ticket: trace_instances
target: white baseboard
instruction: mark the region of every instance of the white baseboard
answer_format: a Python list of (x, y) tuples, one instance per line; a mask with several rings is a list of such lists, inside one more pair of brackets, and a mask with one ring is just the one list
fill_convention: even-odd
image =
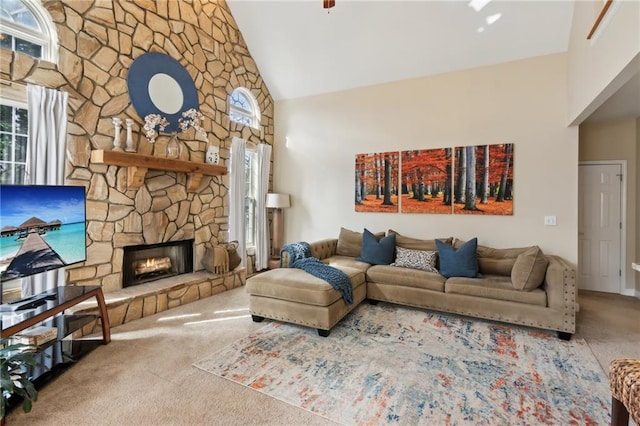
[(621, 293), (621, 295), (630, 296), (635, 297), (640, 299), (640, 292), (639, 290), (631, 289), (623, 289)]

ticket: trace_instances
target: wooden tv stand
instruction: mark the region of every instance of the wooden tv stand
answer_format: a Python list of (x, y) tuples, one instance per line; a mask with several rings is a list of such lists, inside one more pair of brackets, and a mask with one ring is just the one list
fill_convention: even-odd
[[(0, 313), (1, 338), (9, 338), (33, 326), (57, 327), (57, 337), (38, 346), (34, 354), (40, 366), (29, 369), (29, 378), (38, 389), (58, 374), (71, 366), (81, 358), (92, 350), (103, 344), (107, 344), (111, 341), (109, 319), (101, 286), (61, 286), (23, 301), (19, 301), (15, 304), (21, 306), (26, 302), (31, 304), (22, 310), (7, 311), (3, 309)], [(100, 318), (102, 329), (101, 339), (83, 337), (79, 339), (67, 338), (76, 331)], [(96, 297), (99, 310), (97, 314), (81, 314), (65, 313), (66, 310), (86, 300)], [(19, 402), (14, 398), (9, 400), (8, 407), (12, 408)], [(8, 305), (2, 305), (4, 309)]]
[[(62, 286), (45, 293), (52, 293), (56, 296), (44, 297), (35, 294), (34, 300), (38, 300), (39, 306), (29, 309), (0, 313), (0, 323), (3, 337), (10, 337), (28, 328), (38, 324), (59, 314), (85, 300), (95, 297), (100, 311), (98, 316), (101, 320), (103, 343), (107, 344), (111, 341), (108, 314), (101, 286)], [(64, 330), (59, 330), (58, 341), (80, 328), (76, 326), (72, 330), (66, 325)], [(91, 320), (95, 319), (96, 315), (87, 315)]]

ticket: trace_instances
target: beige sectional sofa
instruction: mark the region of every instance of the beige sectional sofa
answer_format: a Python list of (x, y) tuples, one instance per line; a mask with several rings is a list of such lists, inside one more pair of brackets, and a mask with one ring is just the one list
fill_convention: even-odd
[[(576, 296), (574, 267), (558, 256), (543, 255), (536, 246), (510, 249), (496, 249), (479, 245), (476, 250), (480, 277), (445, 277), (437, 273), (414, 268), (389, 265), (373, 265), (357, 260), (361, 249), (361, 234), (343, 229), (338, 239), (329, 239), (311, 243), (311, 255), (345, 272), (352, 282), (354, 293), (354, 304), (346, 305), (339, 292), (326, 282), (301, 270), (287, 267), (289, 263), (288, 255), (283, 252), (283, 267), (258, 274), (247, 280), (247, 290), (250, 296), (250, 310), (255, 322), (269, 318), (317, 328), (320, 335), (327, 336), (331, 328), (366, 298), (373, 303), (381, 301), (556, 331), (559, 337), (568, 340), (575, 331), (575, 312)], [(395, 247), (421, 252), (437, 250), (435, 240), (420, 240), (395, 233)], [(440, 240), (457, 248), (465, 242), (448, 238)]]

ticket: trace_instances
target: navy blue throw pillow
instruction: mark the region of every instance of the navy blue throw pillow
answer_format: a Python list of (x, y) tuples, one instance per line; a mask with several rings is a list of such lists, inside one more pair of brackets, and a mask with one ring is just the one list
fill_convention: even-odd
[(474, 278), (479, 276), (477, 257), (477, 238), (473, 238), (457, 249), (447, 244), (436, 239), (435, 241), (438, 249), (438, 253), (440, 260), (440, 274), (447, 278), (452, 277), (467, 277)]
[(389, 235), (378, 240), (375, 235), (366, 229), (364, 229), (362, 244), (361, 256), (356, 259), (373, 265), (389, 265), (394, 261), (395, 239), (396, 234)]

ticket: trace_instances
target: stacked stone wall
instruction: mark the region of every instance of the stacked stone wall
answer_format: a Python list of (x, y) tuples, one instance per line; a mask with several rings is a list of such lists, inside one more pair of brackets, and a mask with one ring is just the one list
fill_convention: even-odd
[[(178, 135), (184, 145), (181, 160), (203, 162), (207, 144), (220, 146), (220, 164), (228, 166), (231, 139), (235, 136), (257, 143), (273, 144), (273, 100), (224, 1), (190, 0), (115, 0), (44, 0), (43, 4), (54, 21), (59, 41), (58, 64), (36, 60), (23, 54), (3, 50), (0, 77), (4, 82), (37, 84), (68, 92), (70, 97), (66, 169), (66, 183), (84, 185), (87, 189), (87, 262), (66, 269), (68, 284), (102, 285), (106, 293), (122, 289), (122, 259), (124, 246), (195, 238), (196, 271), (202, 269), (201, 260), (207, 244), (225, 241), (228, 225), (228, 176), (205, 176), (196, 190), (189, 192), (186, 186), (187, 176), (181, 173), (149, 170), (144, 183), (138, 190), (127, 188), (127, 168), (90, 163), (91, 149), (112, 149), (114, 134), (113, 117), (134, 119), (134, 136), (138, 153), (162, 156), (168, 136), (160, 136), (154, 144), (149, 144), (142, 131), (143, 120), (135, 111), (129, 98), (126, 79), (129, 67), (138, 56), (147, 52), (162, 52), (179, 61), (186, 69), (195, 83), (207, 137), (198, 137), (192, 129)], [(228, 97), (235, 87), (246, 87), (256, 97), (261, 113), (261, 127), (256, 129), (230, 122), (228, 115)]]

